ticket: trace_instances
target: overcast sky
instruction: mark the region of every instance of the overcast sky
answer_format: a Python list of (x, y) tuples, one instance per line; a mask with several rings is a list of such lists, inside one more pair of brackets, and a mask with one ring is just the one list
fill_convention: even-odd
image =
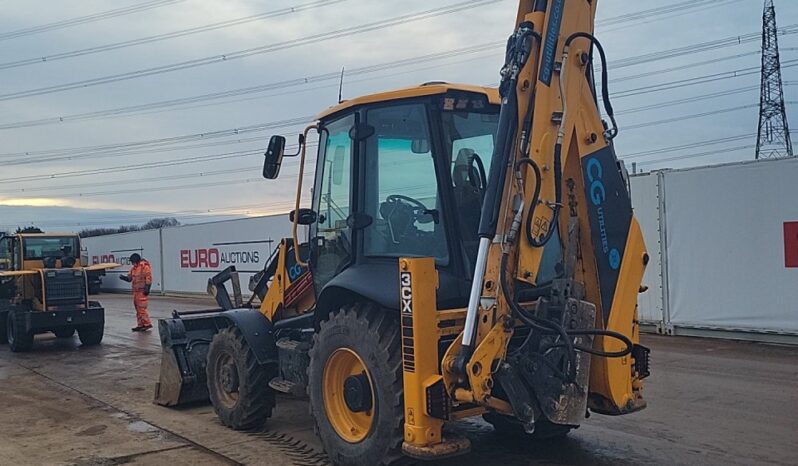
[[(299, 124), (215, 137), (212, 132), (301, 119), (337, 102), (337, 79), (316, 78), (346, 68), (354, 73), (345, 79), (344, 98), (434, 80), (483, 84), (496, 83), (503, 56), (501, 46), (364, 73), (360, 68), (506, 40), (514, 24), (517, 2), (510, 0), (487, 2), (458, 12), (394, 24), (396, 17), (457, 4), (466, 0), (427, 1), (311, 0), (161, 0), (157, 7), (32, 34), (12, 34), (42, 25), (143, 4), (156, 4), (154, 0), (0, 0), (0, 189), (0, 230), (32, 222), (54, 229), (79, 229), (87, 224), (143, 223), (151, 214), (176, 215), (185, 222), (197, 221), (202, 213), (248, 215), (288, 211), (292, 202), (296, 170), (289, 163), (278, 182), (262, 181), (258, 170), (269, 135), (277, 132), (295, 137)], [(610, 87), (622, 132), (616, 141), (619, 155), (647, 170), (748, 160), (754, 158), (759, 76), (749, 70), (759, 66), (759, 40), (628, 66), (615, 66), (630, 58), (760, 31), (763, 0), (697, 0), (675, 12), (619, 22), (620, 16), (682, 2), (659, 0), (599, 0), (599, 34), (610, 59)], [(178, 37), (63, 59), (58, 54), (182, 31), (299, 6), (299, 11)], [(221, 55), (229, 57), (202, 66), (43, 94), (42, 89)], [(129, 107), (265, 85), (283, 83), (268, 90), (168, 107), (158, 106), (131, 113)], [(775, 0), (780, 28), (798, 24), (798, 2)], [(365, 33), (312, 40), (306, 38), (382, 21), (390, 24)], [(783, 63), (798, 59), (796, 33), (780, 37)], [(719, 80), (664, 90), (652, 87), (717, 74)], [(202, 134), (206, 136), (153, 146), (117, 146), (125, 144)], [(274, 51), (237, 58), (236, 52), (295, 40)], [(783, 70), (787, 84), (798, 82), (798, 70), (793, 66)], [(69, 206), (86, 210), (11, 208), (9, 206)], [(797, 86), (785, 86), (786, 101), (795, 101)], [(226, 158), (201, 162), (186, 159), (217, 155)], [(174, 164), (141, 169), (140, 165), (170, 162)], [(93, 117), (77, 117), (88, 113), (118, 109)], [(84, 149), (103, 145), (115, 146), (101, 151)], [(798, 110), (788, 103), (788, 115)], [(19, 177), (35, 178), (20, 183)]]

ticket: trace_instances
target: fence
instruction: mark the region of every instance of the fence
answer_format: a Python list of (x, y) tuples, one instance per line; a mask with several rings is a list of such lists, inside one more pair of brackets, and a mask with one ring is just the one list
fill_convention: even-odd
[(127, 273), (130, 267), (128, 256), (134, 252), (139, 253), (150, 262), (153, 272), (153, 290), (159, 292), (189, 294), (206, 293), (207, 278), (231, 265), (235, 265), (240, 274), (244, 291), (250, 277), (263, 268), (267, 259), (280, 240), (291, 235), (291, 225), (286, 214), (273, 216), (249, 218), (227, 221), (172, 227), (162, 229), (86, 238), (82, 241), (91, 262), (115, 262), (123, 264), (121, 268), (109, 272), (109, 276), (104, 278), (102, 289), (109, 291), (129, 290), (129, 284), (119, 281), (114, 275)]
[(669, 170), (632, 177), (632, 196), (636, 214), (640, 219), (651, 258), (645, 279), (649, 289), (639, 300), (641, 320), (660, 333), (682, 335), (704, 335), (792, 343), (798, 342), (798, 201), (798, 159), (739, 163), (682, 170)]
[[(671, 335), (704, 335), (798, 343), (798, 158), (679, 170), (668, 170), (632, 176), (631, 183), (633, 205), (651, 257), (643, 282), (650, 288), (639, 297), (639, 314), (645, 330)], [(138, 252), (151, 261), (154, 274), (154, 290), (178, 293), (204, 293), (209, 275), (233, 264), (242, 272), (242, 284), (246, 285), (250, 276), (263, 268), (264, 262), (281, 238), (290, 236), (291, 225), (286, 215), (281, 215), (186, 226), (85, 239), (84, 244), (92, 262), (115, 261), (126, 264), (121, 271), (112, 272), (103, 283), (105, 290), (128, 289), (112, 275), (128, 270), (127, 258), (131, 252)]]

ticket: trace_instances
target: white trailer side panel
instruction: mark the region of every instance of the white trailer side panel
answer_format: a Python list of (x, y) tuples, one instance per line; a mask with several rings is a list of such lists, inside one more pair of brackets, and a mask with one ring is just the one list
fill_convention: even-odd
[(798, 160), (788, 159), (668, 172), (663, 173), (668, 196), (666, 206), (670, 317), (671, 324), (677, 326), (792, 333), (798, 332), (798, 268), (788, 266), (787, 254), (798, 239), (789, 237), (785, 225), (798, 220)]
[(660, 329), (664, 318), (663, 308), (662, 251), (660, 244), (660, 205), (658, 173), (648, 173), (643, 175), (632, 176), (630, 180), (631, 188), (631, 197), (635, 215), (641, 227), (650, 259), (642, 283), (649, 288), (638, 297), (639, 317), (643, 323), (657, 325)]
[(282, 238), (291, 237), (291, 225), (287, 214), (273, 216), (242, 219), (162, 229), (165, 288), (166, 292), (187, 293), (206, 293), (208, 279), (218, 272), (233, 264), (240, 273), (242, 291), (247, 292), (247, 285), (251, 276), (263, 269), (272, 251), (277, 248)]
[(90, 264), (106, 262), (114, 262), (122, 264), (121, 268), (107, 271), (107, 275), (102, 278), (102, 289), (108, 291), (130, 291), (130, 284), (119, 280), (117, 276), (128, 273), (131, 265), (128, 257), (134, 253), (138, 253), (151, 264), (153, 276), (153, 285), (152, 290), (158, 292), (163, 290), (160, 238), (159, 230), (144, 231), (86, 238), (81, 240), (82, 244), (86, 249)]

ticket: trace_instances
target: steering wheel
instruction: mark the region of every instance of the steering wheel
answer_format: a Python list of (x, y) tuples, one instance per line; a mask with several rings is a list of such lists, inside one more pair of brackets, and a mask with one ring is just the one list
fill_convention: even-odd
[(413, 211), (414, 218), (413, 221), (422, 224), (428, 224), (434, 221), (437, 222), (437, 210), (427, 208), (425, 204), (418, 200), (404, 195), (394, 194), (388, 196), (386, 199), (386, 203), (402, 203), (409, 204)]
[(386, 202), (390, 203), (403, 201), (408, 204), (409, 204), (417, 210), (426, 211), (427, 209), (423, 203), (416, 199), (412, 198), (408, 196), (397, 194), (393, 194), (386, 197)]
[(425, 224), (435, 221), (436, 211), (428, 209), (423, 203), (418, 200), (404, 195), (394, 194), (388, 196), (380, 208), (380, 212), (383, 218), (387, 221), (391, 239), (394, 244), (399, 244), (399, 240), (407, 235), (415, 223)]

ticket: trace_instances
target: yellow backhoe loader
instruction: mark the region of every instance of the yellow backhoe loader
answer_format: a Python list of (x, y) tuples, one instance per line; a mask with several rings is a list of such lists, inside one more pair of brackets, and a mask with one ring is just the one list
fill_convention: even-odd
[[(334, 464), (361, 465), (388, 464), (403, 457), (435, 459), (466, 453), (470, 441), (443, 433), (445, 423), (480, 415), (501, 431), (531, 438), (559, 437), (580, 424), (589, 412), (611, 415), (629, 414), (645, 407), (642, 381), (649, 373), (649, 352), (638, 340), (637, 297), (648, 255), (630, 203), (627, 175), (611, 144), (618, 133), (610, 100), (604, 50), (593, 34), (597, 0), (521, 0), (498, 90), (439, 82), (352, 99), (322, 112), (300, 138), (299, 169), (293, 239), (285, 241), (252, 288), (263, 304), (244, 303), (237, 290), (231, 300), (224, 285), (228, 277), (240, 291), (232, 269), (209, 283), (222, 309), (199, 314), (182, 313), (160, 323), (165, 358), (156, 401), (168, 406), (209, 396), (223, 424), (241, 430), (265, 423), (275, 405), (275, 391), (307, 396), (320, 440)], [(307, 140), (312, 132), (320, 135), (311, 207), (299, 209)], [(285, 138), (275, 135), (270, 141), (262, 174), (277, 179), (284, 156)], [(299, 248), (298, 226), (308, 226), (308, 238)], [(597, 91), (593, 71), (600, 64), (602, 89)]]

